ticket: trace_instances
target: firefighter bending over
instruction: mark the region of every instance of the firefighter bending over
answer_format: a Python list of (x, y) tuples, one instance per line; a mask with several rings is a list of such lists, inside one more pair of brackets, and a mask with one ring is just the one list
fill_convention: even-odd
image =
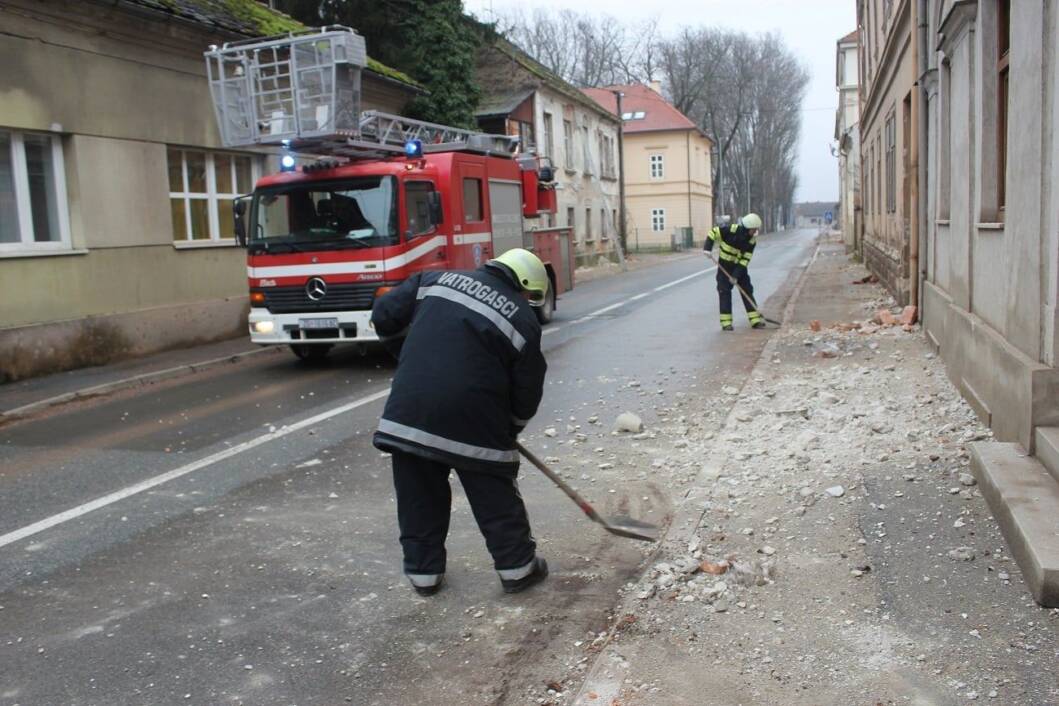
[(547, 563), (536, 555), (536, 546), (516, 479), (519, 465), (516, 437), (536, 412), (543, 393), (546, 364), (540, 348), (541, 327), (531, 306), (544, 303), (550, 279), (542, 262), (528, 250), (514, 248), (470, 272), (420, 272), (374, 302), (371, 321), (379, 337), (399, 353), (397, 368), (388, 401), (373, 440), (375, 447), (391, 453), (404, 572), (419, 595), (432, 595), (440, 589), (446, 567), (446, 543), (451, 507), (450, 469), (457, 473), (506, 593), (520, 592), (547, 577)]
[(733, 331), (732, 296), (733, 287), (737, 285), (741, 288), (742, 300), (751, 326), (756, 329), (764, 328), (766, 324), (761, 313), (757, 311), (753, 295), (753, 288), (747, 269), (757, 242), (757, 234), (762, 224), (761, 219), (757, 214), (749, 213), (736, 222), (729, 225), (719, 225), (712, 228), (704, 244), (704, 251), (711, 252), (716, 244), (719, 248), (716, 281), (719, 294), (720, 324), (723, 331)]

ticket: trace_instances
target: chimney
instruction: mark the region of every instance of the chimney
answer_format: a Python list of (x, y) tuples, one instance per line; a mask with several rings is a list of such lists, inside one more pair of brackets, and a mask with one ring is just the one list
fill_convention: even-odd
[(653, 80), (649, 82), (649, 87), (658, 94), (662, 96), (662, 86), (661, 81), (657, 80)]

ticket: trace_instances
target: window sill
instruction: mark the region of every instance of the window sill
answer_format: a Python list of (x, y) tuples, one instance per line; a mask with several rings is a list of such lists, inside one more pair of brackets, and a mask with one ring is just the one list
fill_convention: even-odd
[(1005, 223), (1001, 222), (980, 222), (975, 224), (975, 228), (978, 230), (989, 231), (1003, 231), (1005, 227)]
[(939, 219), (935, 221), (935, 225), (942, 226), (950, 226), (952, 222), (948, 219)]
[(240, 247), (235, 239), (224, 239), (222, 240), (182, 241), (173, 241), (173, 247), (177, 250), (188, 250), (223, 247)]
[(0, 250), (0, 259), (14, 259), (44, 257), (58, 257), (76, 255), (87, 255), (90, 251), (86, 249), (52, 249), (47, 250)]

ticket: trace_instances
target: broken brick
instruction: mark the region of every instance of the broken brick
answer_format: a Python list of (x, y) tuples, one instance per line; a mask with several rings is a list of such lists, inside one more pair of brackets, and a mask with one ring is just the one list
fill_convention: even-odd
[(881, 309), (876, 312), (873, 320), (878, 324), (884, 326), (892, 326), (898, 323), (896, 319), (888, 309)]
[(916, 306), (912, 305), (904, 307), (899, 319), (901, 324), (910, 326), (916, 323), (918, 311)]
[(814, 332), (818, 332), (821, 331), (821, 322), (818, 320), (812, 320), (809, 324), (810, 330)]
[(708, 561), (704, 561), (700, 563), (700, 569), (705, 573), (713, 575), (721, 575), (728, 571), (729, 563), (726, 559), (715, 563)]

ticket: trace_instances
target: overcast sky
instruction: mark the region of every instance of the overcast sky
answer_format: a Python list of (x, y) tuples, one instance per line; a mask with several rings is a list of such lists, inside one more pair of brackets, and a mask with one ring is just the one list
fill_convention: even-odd
[(838, 199), (837, 163), (830, 153), (829, 146), (833, 140), (835, 110), (838, 100), (834, 82), (836, 41), (856, 28), (855, 0), (674, 0), (660, 3), (628, 0), (464, 0), (465, 9), (483, 19), (489, 19), (490, 10), (502, 14), (517, 6), (529, 12), (538, 7), (553, 9), (568, 8), (595, 15), (609, 15), (625, 22), (638, 22), (658, 17), (661, 33), (672, 34), (684, 26), (722, 26), (754, 33), (778, 31), (793, 51), (802, 59), (812, 76), (803, 108), (803, 121), (798, 170), (799, 178), (798, 201), (825, 201)]

